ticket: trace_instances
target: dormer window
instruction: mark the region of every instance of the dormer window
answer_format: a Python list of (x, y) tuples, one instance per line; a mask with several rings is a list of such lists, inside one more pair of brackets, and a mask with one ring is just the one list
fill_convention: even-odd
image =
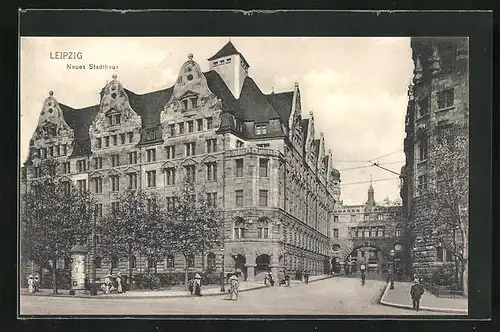
[(227, 58), (229, 59), (226, 59), (226, 64), (232, 63), (231, 62), (231, 58)]
[(216, 61), (214, 61), (213, 64), (214, 67), (218, 66), (218, 62)]
[(220, 65), (224, 64), (224, 60), (220, 60), (219, 63)]
[(267, 134), (267, 124), (256, 124), (255, 127), (255, 135), (263, 135)]

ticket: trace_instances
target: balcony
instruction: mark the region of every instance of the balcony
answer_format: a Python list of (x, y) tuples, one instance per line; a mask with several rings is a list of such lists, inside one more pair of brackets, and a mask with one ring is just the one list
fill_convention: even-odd
[(259, 155), (278, 157), (284, 157), (282, 153), (278, 150), (266, 148), (254, 147), (245, 147), (247, 148), (242, 148), (229, 150), (225, 152), (225, 156), (228, 157), (236, 157), (243, 156), (248, 154)]

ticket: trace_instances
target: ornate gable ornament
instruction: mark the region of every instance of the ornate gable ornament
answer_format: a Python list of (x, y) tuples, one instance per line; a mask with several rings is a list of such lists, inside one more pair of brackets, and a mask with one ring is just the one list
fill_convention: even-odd
[(211, 108), (222, 109), (222, 103), (217, 98), (215, 94), (209, 89), (207, 81), (197, 62), (193, 61), (193, 55), (189, 53), (188, 60), (181, 67), (177, 80), (173, 88), (172, 96), (163, 109), (160, 116), (160, 120), (162, 124), (168, 120), (168, 114), (175, 112), (195, 111), (200, 107), (207, 105)]
[(74, 134), (72, 129), (65, 121), (62, 110), (59, 105), (58, 101), (53, 96), (53, 91), (49, 91), (49, 97), (46, 98), (43, 104), (42, 110), (39, 117), (38, 125), (33, 136), (34, 139), (46, 139), (64, 136), (74, 139)]
[(325, 148), (324, 135), (321, 131), (320, 136), (320, 144), (319, 153), (317, 157), (317, 166), (319, 170), (323, 171), (325, 170), (324, 166), (323, 159), (325, 155)]
[(290, 130), (289, 131), (289, 137), (291, 138), (297, 131), (302, 134), (301, 119), (301, 105), (300, 96), (299, 83), (295, 82), (294, 88), (294, 92), (292, 105), (292, 109), (290, 114), (288, 126)]
[[(106, 84), (101, 93), (101, 97), (100, 108), (90, 127), (90, 132), (95, 134), (107, 131), (109, 127), (117, 126), (121, 126), (125, 123), (132, 127), (141, 127), (142, 121), (141, 117), (131, 108), (128, 97), (121, 83), (117, 79), (117, 75), (112, 75), (113, 80)], [(116, 123), (110, 123), (109, 117), (113, 115), (120, 115), (120, 120)]]

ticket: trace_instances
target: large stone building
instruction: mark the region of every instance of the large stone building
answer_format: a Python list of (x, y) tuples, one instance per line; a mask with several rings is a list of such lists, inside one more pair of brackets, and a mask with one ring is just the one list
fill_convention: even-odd
[[(428, 203), (427, 189), (437, 187), (441, 176), (431, 162), (436, 158), (435, 141), (437, 133), (453, 128), (457, 125), (463, 128), (468, 128), (469, 93), (468, 42), (467, 37), (459, 38), (412, 38), (411, 44), (414, 67), (413, 83), (409, 88), (409, 99), (406, 118), (404, 148), (407, 161), (401, 171), (401, 178), (403, 182), (401, 189), (401, 195), (403, 202), (403, 211), (410, 224), (414, 223), (417, 213), (424, 210), (422, 206)], [(416, 237), (412, 255), (414, 273), (424, 277), (429, 277), (435, 268), (447, 264), (454, 263), (453, 254), (436, 241), (433, 246)]]
[[(340, 185), (339, 173), (332, 166), (332, 152), (326, 148), (323, 134), (316, 135), (313, 113), (307, 118), (303, 118), (299, 83), (291, 84), (290, 91), (263, 93), (249, 74), (249, 63), (230, 41), (224, 47), (208, 60), (208, 71), (203, 72), (191, 53), (181, 66), (175, 85), (162, 90), (140, 95), (126, 89), (116, 76), (101, 90), (99, 104), (82, 109), (74, 109), (59, 102), (52, 91), (44, 102), (37, 128), (30, 143), (30, 152), (22, 176), (22, 185), (26, 188), (43, 176), (39, 163), (46, 159), (55, 159), (59, 164), (57, 177), (82, 189), (91, 188), (99, 202), (97, 209), (99, 217), (117, 203), (118, 193), (128, 187), (158, 192), (168, 200), (184, 175), (206, 190), (209, 199), (224, 210), (224, 251), (216, 247), (203, 256), (197, 254), (186, 261), (174, 252), (156, 265), (159, 273), (182, 271), (187, 263), (191, 271), (200, 271), (202, 266), (220, 271), (223, 254), (226, 272), (240, 268), (248, 279), (260, 278), (266, 269), (276, 273), (285, 267), (290, 271), (307, 268), (313, 275), (328, 271), (331, 253), (329, 235), (330, 221)], [(106, 257), (96, 257), (97, 275), (102, 277), (110, 268), (128, 270), (128, 262)], [(132, 262), (136, 273), (143, 272), (154, 265), (138, 255)]]
[(344, 205), (340, 199), (335, 205), (332, 227), (332, 247), (333, 253), (332, 264), (335, 272), (354, 272), (359, 271), (359, 267), (363, 262), (367, 267), (368, 271), (382, 273), (388, 271), (390, 259), (390, 251), (394, 249), (395, 254), (394, 260), (397, 272), (403, 272), (402, 266), (403, 262), (405, 221), (401, 212), (401, 206), (384, 206), (375, 202), (374, 187), (370, 184), (367, 194), (367, 200), (364, 204), (352, 205)]

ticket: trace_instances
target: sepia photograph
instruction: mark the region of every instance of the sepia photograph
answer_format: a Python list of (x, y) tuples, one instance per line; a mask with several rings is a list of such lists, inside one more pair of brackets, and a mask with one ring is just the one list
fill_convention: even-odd
[(468, 314), (469, 244), (469, 37), (443, 37), (249, 37), (241, 36), (83, 37), (20, 36), (19, 53), (20, 80), (19, 205), (19, 312), (20, 316), (207, 315), (222, 317), (229, 315), (342, 315), (399, 316), (443, 315), (464, 316)]

